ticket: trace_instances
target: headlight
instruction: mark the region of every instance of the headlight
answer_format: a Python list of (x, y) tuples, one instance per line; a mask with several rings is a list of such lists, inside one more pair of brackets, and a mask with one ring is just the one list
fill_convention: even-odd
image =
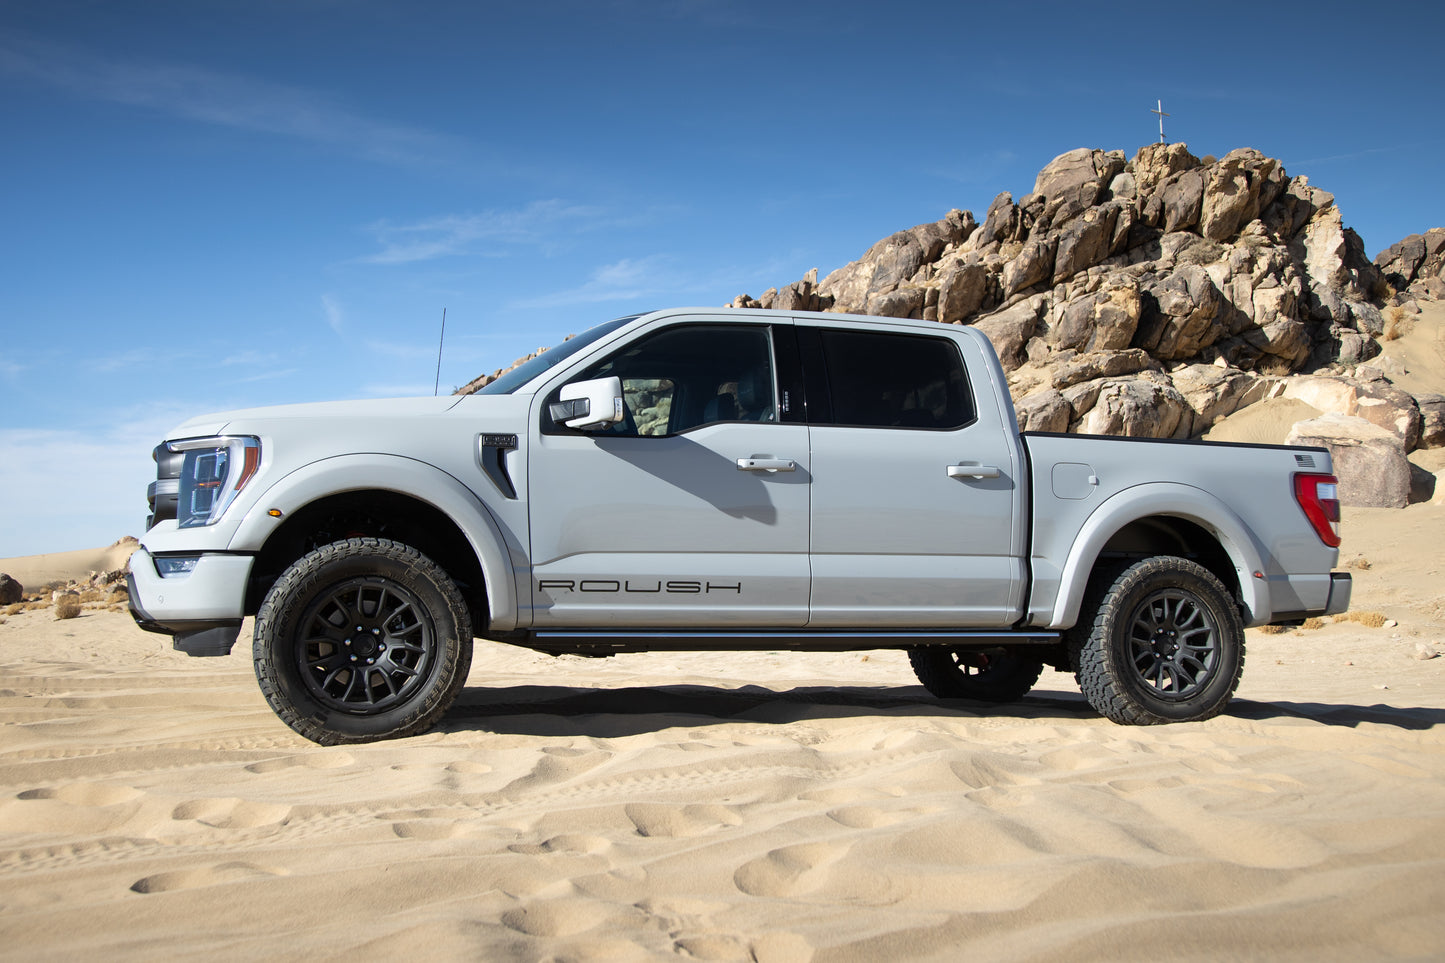
[(259, 441), (251, 436), (222, 438), (191, 439), (169, 443), (170, 450), (185, 453), (179, 482), (178, 526), (182, 528), (205, 526), (216, 522), (259, 468), (261, 452)]

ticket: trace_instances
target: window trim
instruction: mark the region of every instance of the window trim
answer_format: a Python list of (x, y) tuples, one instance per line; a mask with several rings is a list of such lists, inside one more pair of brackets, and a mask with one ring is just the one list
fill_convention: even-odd
[[(731, 319), (724, 317), (686, 317), (644, 329), (600, 357), (570, 372), (544, 392), (538, 392), (543, 402), (539, 405), (540, 433), (549, 436), (585, 436), (597, 439), (657, 439), (682, 437), (690, 433), (717, 425), (735, 425), (740, 424), (761, 426), (791, 423), (782, 419), (781, 404), (784, 351), (780, 351), (780, 345), (792, 340), (790, 334), (780, 337), (781, 329), (795, 327), (790, 323), (778, 323), (772, 320), (751, 323), (745, 318)], [(597, 433), (568, 428), (553, 422), (548, 409), (567, 384), (585, 379), (585, 372), (603, 364), (638, 343), (666, 333), (690, 327), (745, 329), (759, 329), (765, 335), (772, 373), (773, 406), (777, 417), (766, 422), (743, 419), (711, 421), (689, 427), (684, 430), (657, 435)]]

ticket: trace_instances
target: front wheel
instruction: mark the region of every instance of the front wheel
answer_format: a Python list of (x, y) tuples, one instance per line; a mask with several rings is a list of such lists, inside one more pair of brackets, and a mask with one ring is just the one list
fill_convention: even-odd
[(994, 649), (981, 651), (930, 647), (909, 650), (910, 662), (919, 681), (935, 696), (941, 698), (960, 698), (995, 703), (1010, 703), (1020, 699), (1036, 684), (1044, 664), (1038, 656), (1022, 653), (1017, 649)]
[(472, 637), (469, 611), (452, 579), (437, 564), (410, 546), (384, 539), (352, 538), (319, 547), (290, 566), (272, 587), (257, 614), (253, 646), (255, 669), (262, 692), (279, 718), (304, 737), (326, 746), (415, 735), (432, 727), (453, 703), (470, 669)]
[(1140, 725), (1205, 720), (1222, 712), (1239, 683), (1244, 666), (1244, 630), (1239, 611), (1218, 579), (1202, 566), (1180, 557), (1160, 556), (1139, 561), (1117, 574), (1099, 599), (1078, 655), (1078, 680), (1084, 696), (1097, 711), (1117, 723)]

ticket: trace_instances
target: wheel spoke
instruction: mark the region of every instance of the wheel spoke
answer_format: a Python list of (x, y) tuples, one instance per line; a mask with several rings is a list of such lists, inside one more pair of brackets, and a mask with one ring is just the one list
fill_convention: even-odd
[(422, 603), (405, 587), (373, 577), (358, 577), (331, 588), (311, 605), (301, 622), (304, 627), (297, 644), (296, 660), (306, 683), (316, 697), (333, 710), (361, 714), (379, 713), (406, 701), (424, 682), (439, 645)]

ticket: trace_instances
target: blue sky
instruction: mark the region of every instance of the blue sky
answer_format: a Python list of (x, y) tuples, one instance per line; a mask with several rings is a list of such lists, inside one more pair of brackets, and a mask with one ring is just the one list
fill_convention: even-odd
[(842, 266), (884, 235), (963, 207), (981, 216), (998, 190), (1027, 194), (1039, 167), (1075, 146), (1134, 151), (1157, 138), (1155, 100), (1169, 112), (1165, 133), (1201, 156), (1254, 146), (1333, 194), (1372, 255), (1407, 234), (1445, 224), (1438, 63), (1443, 14), (1437, 4), (1141, 4), (803, 3), (714, 0), (542, 0), (521, 4), (380, 0), (0, 0), (0, 557), (95, 547), (141, 530), (152, 446), (186, 415), (240, 406), (433, 393), (440, 315), (448, 312), (441, 392), (600, 320), (652, 307), (716, 303)]

